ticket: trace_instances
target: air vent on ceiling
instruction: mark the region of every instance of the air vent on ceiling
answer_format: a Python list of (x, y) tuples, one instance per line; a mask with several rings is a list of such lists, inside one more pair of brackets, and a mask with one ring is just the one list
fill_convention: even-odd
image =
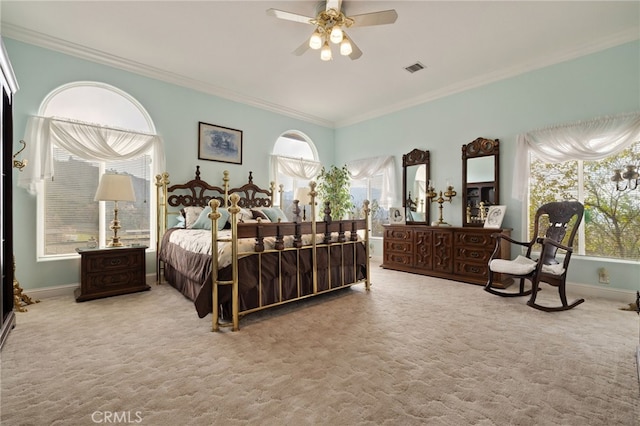
[(425, 68), (425, 66), (419, 62), (417, 62), (409, 66), (405, 67), (405, 71), (406, 70), (411, 73), (414, 73)]

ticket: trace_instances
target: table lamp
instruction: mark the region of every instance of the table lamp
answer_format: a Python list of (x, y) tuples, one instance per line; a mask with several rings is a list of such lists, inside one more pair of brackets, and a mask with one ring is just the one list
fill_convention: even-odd
[(134, 202), (136, 199), (132, 181), (130, 175), (108, 174), (104, 174), (101, 179), (95, 196), (94, 201), (114, 201), (114, 218), (110, 226), (114, 234), (111, 240), (107, 245), (109, 247), (122, 247), (123, 245), (118, 235), (118, 231), (121, 227), (118, 217), (118, 201), (129, 201)]
[(299, 204), (302, 205), (302, 212), (303, 214), (302, 221), (306, 221), (306, 205), (309, 205), (311, 201), (309, 196), (310, 188), (306, 187), (301, 187), (296, 190), (295, 199), (298, 200)]

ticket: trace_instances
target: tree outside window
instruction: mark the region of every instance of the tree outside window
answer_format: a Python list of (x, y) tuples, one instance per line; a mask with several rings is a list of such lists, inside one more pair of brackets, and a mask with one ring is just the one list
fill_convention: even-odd
[(640, 161), (640, 142), (636, 142), (621, 152), (598, 161), (569, 161), (555, 164), (543, 162), (534, 158), (530, 166), (529, 197), (529, 236), (533, 228), (532, 220), (538, 207), (547, 202), (565, 200), (576, 200), (585, 204), (585, 213), (580, 234), (577, 240), (576, 254), (598, 257), (636, 261), (640, 261), (640, 188), (617, 191), (615, 183), (610, 180), (614, 169), (624, 169), (627, 164), (639, 165)]

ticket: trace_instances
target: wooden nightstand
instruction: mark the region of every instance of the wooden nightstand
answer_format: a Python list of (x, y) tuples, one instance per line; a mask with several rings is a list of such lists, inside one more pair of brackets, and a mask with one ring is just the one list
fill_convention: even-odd
[(105, 248), (91, 249), (79, 248), (75, 250), (81, 255), (81, 286), (75, 290), (76, 301), (80, 302), (100, 298), (142, 291), (150, 290), (150, 286), (146, 285), (146, 273), (145, 254), (146, 246), (136, 246), (132, 247)]

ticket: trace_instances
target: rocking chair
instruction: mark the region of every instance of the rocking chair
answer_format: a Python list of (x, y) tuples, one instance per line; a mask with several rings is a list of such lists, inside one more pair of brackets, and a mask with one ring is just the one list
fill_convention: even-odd
[[(540, 207), (536, 213), (532, 240), (528, 242), (520, 242), (502, 234), (493, 234), (497, 240), (495, 249), (489, 261), (489, 272), (488, 281), (484, 289), (490, 293), (505, 297), (517, 297), (531, 295), (527, 305), (545, 311), (560, 311), (570, 309), (584, 302), (584, 299), (578, 299), (569, 304), (566, 297), (566, 275), (573, 249), (573, 243), (584, 212), (584, 206), (580, 203), (573, 200), (563, 202), (551, 202)], [(558, 288), (561, 306), (551, 307), (541, 305), (535, 302), (541, 281)], [(513, 260), (497, 259), (501, 246), (502, 240), (527, 248), (525, 255), (518, 256)], [(496, 273), (512, 277), (519, 281), (519, 292), (508, 292), (496, 289), (493, 285), (493, 280)], [(532, 254), (534, 247), (540, 247), (540, 254), (538, 259), (532, 259)], [(559, 248), (564, 254), (564, 260), (555, 258)], [(525, 291), (525, 280), (531, 281), (531, 288)]]

